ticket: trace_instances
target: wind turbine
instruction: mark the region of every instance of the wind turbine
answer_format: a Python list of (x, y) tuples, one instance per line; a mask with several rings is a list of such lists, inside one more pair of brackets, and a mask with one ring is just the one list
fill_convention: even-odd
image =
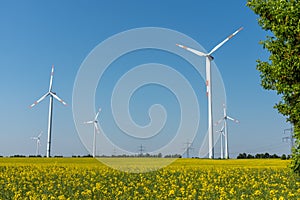
[(223, 126), (224, 128), (225, 147), (225, 158), (228, 159), (229, 159), (228, 142), (228, 134), (227, 121), (228, 119), (236, 123), (239, 123), (239, 121), (227, 115), (226, 108), (225, 104), (223, 104), (223, 117), (215, 124), (218, 124), (222, 122), (223, 120), (224, 124)]
[(206, 82), (207, 92), (206, 92), (208, 99), (208, 126), (209, 144), (209, 158), (212, 159), (214, 158), (213, 136), (213, 127), (212, 108), (212, 92), (211, 73), (211, 61), (215, 58), (211, 55), (225, 43), (244, 28), (239, 28), (239, 29), (229, 36), (224, 40), (213, 48), (209, 53), (204, 53), (194, 49), (178, 44), (176, 44), (176, 45), (193, 53), (199, 56), (206, 57)]
[(36, 156), (40, 155), (39, 154), (39, 147), (41, 146), (40, 139), (40, 138), (42, 134), (42, 130), (39, 135), (35, 137), (31, 137), (31, 139), (36, 140)]
[(49, 157), (51, 156), (51, 139), (52, 125), (52, 121), (53, 103), (53, 97), (63, 104), (63, 105), (67, 105), (66, 102), (65, 102), (57, 96), (55, 92), (52, 91), (52, 86), (54, 71), (54, 65), (52, 65), (52, 69), (51, 72), (49, 88), (48, 92), (44, 95), (38, 100), (31, 105), (30, 106), (31, 109), (33, 107), (43, 100), (48, 96), (50, 96), (49, 107), (48, 124), (48, 133), (47, 148), (47, 152), (46, 156)]
[(99, 114), (101, 110), (101, 108), (99, 108), (99, 109), (95, 116), (94, 120), (88, 121), (83, 123), (88, 124), (94, 124), (94, 130), (93, 145), (93, 155), (92, 155), (95, 159), (96, 147), (96, 133), (99, 133), (98, 121), (97, 119)]
[(220, 156), (222, 160), (224, 158), (223, 149), (223, 137), (225, 136), (224, 131), (224, 123), (221, 129), (216, 131), (217, 132), (221, 133), (220, 134), (220, 138), (221, 142), (220, 140), (221, 146), (221, 153), (220, 151), (221, 156)]

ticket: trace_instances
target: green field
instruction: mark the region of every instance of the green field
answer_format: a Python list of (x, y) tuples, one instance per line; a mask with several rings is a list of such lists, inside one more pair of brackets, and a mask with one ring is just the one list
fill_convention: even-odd
[[(300, 199), (300, 179), (293, 174), (288, 167), (289, 161), (277, 159), (264, 159), (258, 160), (254, 159), (244, 160), (217, 160), (195, 159), (178, 159), (169, 166), (158, 170), (145, 173), (128, 173), (110, 168), (93, 158), (0, 158), (0, 199), (119, 199)], [(140, 163), (145, 163), (149, 162), (154, 163), (164, 158), (157, 159), (137, 158), (108, 158), (110, 162), (126, 164), (128, 168), (141, 167)]]

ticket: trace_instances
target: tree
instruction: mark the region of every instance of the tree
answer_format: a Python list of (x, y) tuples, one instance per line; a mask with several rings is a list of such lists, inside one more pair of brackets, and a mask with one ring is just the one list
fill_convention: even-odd
[(266, 41), (261, 41), (263, 48), (268, 50), (270, 53), (269, 61), (257, 60), (257, 68), (260, 72), (261, 84), (264, 89), (277, 91), (277, 94), (281, 96), (281, 101), (274, 106), (280, 113), (287, 117), (287, 121), (291, 122), (294, 126), (294, 136), (296, 139), (295, 149), (294, 147), (292, 157), (293, 161), (291, 166), (296, 173), (300, 175), (300, 13), (300, 0), (248, 0), (247, 5), (249, 7), (259, 16), (258, 23), (264, 30), (272, 32), (272, 35), (267, 37)]
[(264, 158), (264, 154), (257, 154), (256, 153), (255, 158), (261, 159), (259, 158)]
[(247, 159), (253, 159), (255, 157), (253, 155), (249, 154), (247, 155)]
[(237, 157), (237, 159), (246, 159), (247, 157), (246, 153), (240, 153)]
[(263, 157), (264, 158), (270, 158), (270, 154), (269, 153), (265, 153)]
[(285, 154), (284, 153), (281, 157), (282, 160), (286, 160), (287, 158)]

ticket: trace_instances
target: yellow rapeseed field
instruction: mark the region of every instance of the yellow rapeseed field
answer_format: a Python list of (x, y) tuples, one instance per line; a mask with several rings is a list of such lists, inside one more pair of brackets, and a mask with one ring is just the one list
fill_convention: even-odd
[[(289, 161), (283, 161), (278, 159), (262, 160), (217, 160), (195, 159), (179, 159), (169, 166), (156, 171), (145, 173), (129, 173), (112, 169), (100, 163), (96, 159), (88, 158), (0, 158), (0, 199), (6, 200), (11, 199), (78, 199), (255, 199), (280, 200), (285, 199), (289, 200), (296, 199), (300, 199), (300, 179), (293, 174), (288, 167)], [(137, 160), (128, 158), (132, 164)]]

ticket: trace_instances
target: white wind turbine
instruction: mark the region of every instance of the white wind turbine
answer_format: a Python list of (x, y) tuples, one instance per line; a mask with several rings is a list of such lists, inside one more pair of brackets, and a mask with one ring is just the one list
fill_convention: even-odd
[(208, 53), (204, 53), (194, 49), (178, 44), (176, 44), (176, 45), (189, 51), (199, 56), (207, 57), (206, 58), (206, 84), (207, 88), (208, 104), (208, 126), (209, 144), (209, 158), (213, 159), (214, 157), (213, 132), (213, 127), (212, 108), (212, 92), (211, 73), (211, 61), (214, 59), (212, 55), (211, 54), (215, 52), (218, 49), (225, 43), (240, 31), (243, 29), (242, 27), (229, 36), (223, 41), (216, 46)]
[(216, 124), (216, 125), (222, 122), (223, 121), (224, 134), (225, 144), (225, 158), (228, 159), (229, 159), (228, 141), (228, 134), (227, 121), (228, 119), (236, 123), (239, 123), (239, 121), (227, 115), (226, 108), (225, 104), (223, 104), (223, 116)]
[(36, 140), (36, 156), (40, 155), (39, 154), (39, 147), (41, 146), (40, 139), (42, 134), (42, 130), (39, 135), (35, 137), (31, 137), (31, 139)]
[(225, 136), (224, 131), (224, 124), (221, 129), (216, 131), (217, 132), (221, 133), (220, 134), (220, 139), (221, 149), (221, 153), (220, 151), (221, 156), (220, 156), (222, 160), (224, 158), (223, 147), (223, 137)]
[(33, 107), (43, 100), (48, 96), (50, 96), (49, 108), (48, 123), (48, 133), (47, 148), (47, 152), (46, 156), (49, 157), (51, 156), (51, 139), (52, 125), (52, 121), (53, 103), (53, 97), (59, 101), (64, 105), (67, 105), (66, 102), (65, 102), (57, 96), (55, 92), (52, 91), (52, 84), (54, 72), (54, 65), (52, 65), (52, 69), (51, 72), (49, 88), (48, 92), (44, 95), (38, 100), (31, 105), (30, 106), (31, 109)]
[(101, 108), (99, 108), (99, 109), (95, 116), (94, 120), (88, 121), (83, 123), (88, 124), (94, 124), (94, 129), (93, 144), (93, 155), (92, 155), (95, 159), (96, 154), (95, 156), (96, 152), (96, 133), (99, 133), (98, 120), (98, 118), (97, 120), (99, 114), (101, 110)]

